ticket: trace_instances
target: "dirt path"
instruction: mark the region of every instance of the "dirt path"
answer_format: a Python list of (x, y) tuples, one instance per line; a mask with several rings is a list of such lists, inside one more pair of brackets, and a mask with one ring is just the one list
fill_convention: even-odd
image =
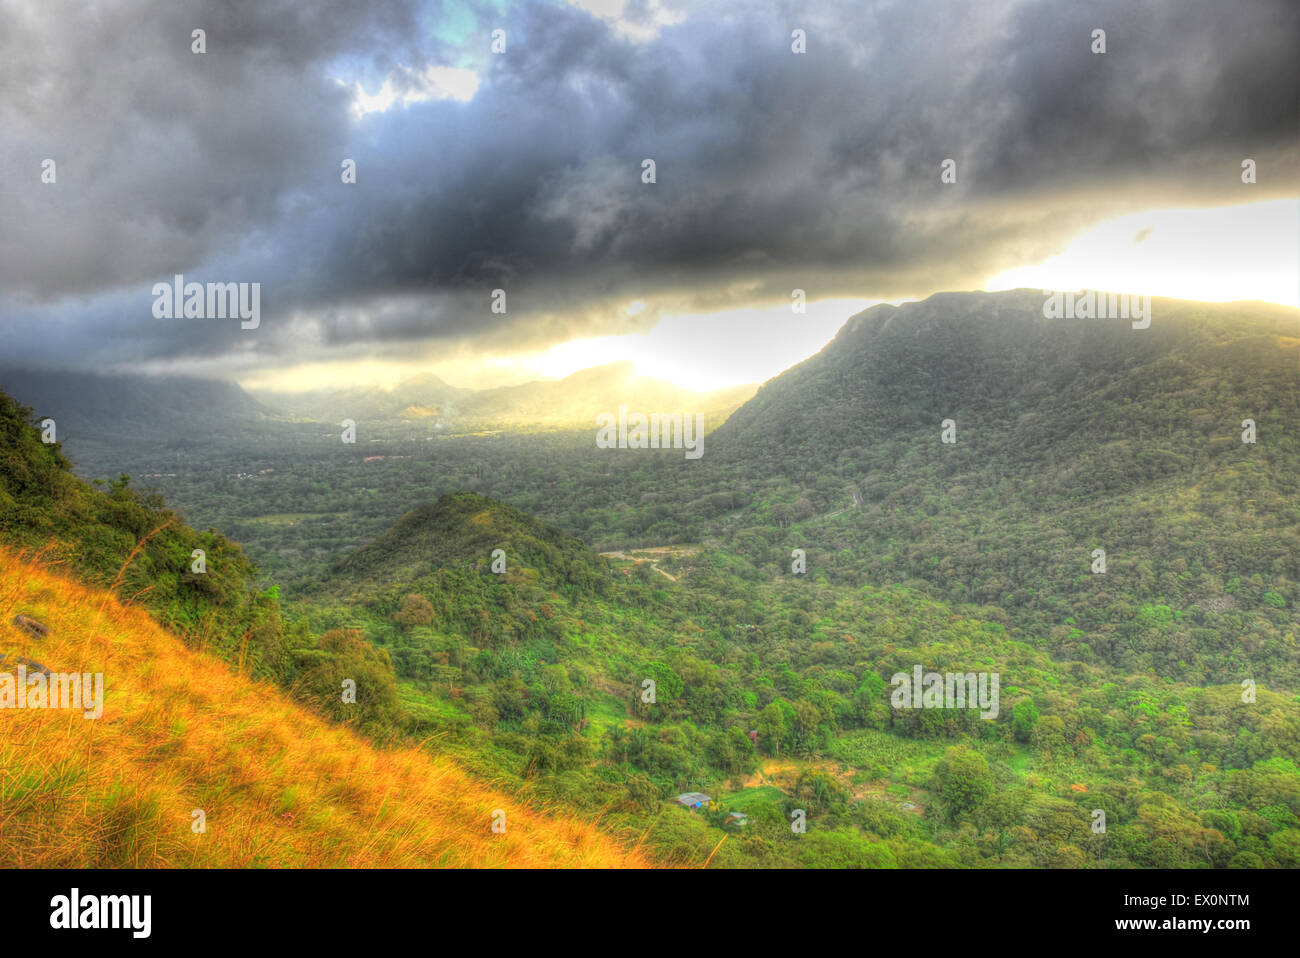
[(602, 556), (613, 559), (631, 561), (638, 565), (649, 563), (652, 569), (671, 581), (677, 582), (678, 578), (658, 566), (658, 562), (664, 558), (682, 558), (696, 555), (700, 550), (700, 546), (661, 546), (655, 547), (637, 548), (625, 551), (621, 550), (601, 553)]
[(788, 792), (794, 787), (801, 771), (806, 768), (817, 768), (829, 774), (848, 790), (853, 799), (858, 800), (869, 797), (889, 803), (918, 816), (924, 814), (925, 804), (916, 798), (902, 799), (888, 792), (889, 780), (854, 785), (852, 778), (852, 768), (842, 767), (838, 760), (822, 759), (808, 761), (776, 758), (768, 758), (761, 761), (759, 770), (743, 781), (743, 788), (754, 788), (769, 784)]

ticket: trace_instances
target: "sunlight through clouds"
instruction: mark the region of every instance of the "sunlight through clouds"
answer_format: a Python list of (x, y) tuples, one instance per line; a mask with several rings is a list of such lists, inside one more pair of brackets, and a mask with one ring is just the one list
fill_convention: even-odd
[[(794, 315), (789, 304), (768, 308), (748, 308), (716, 312), (668, 315), (646, 333), (579, 339), (560, 344), (537, 356), (521, 359), (518, 364), (545, 378), (559, 378), (588, 367), (623, 360), (633, 361), (639, 373), (695, 390), (709, 390), (768, 380), (793, 364), (819, 351), (843, 326), (848, 317), (880, 301), (860, 299), (837, 299), (808, 303), (806, 314)], [(628, 307), (629, 314), (641, 311), (645, 304), (638, 301)]]
[(1151, 210), (1106, 222), (1073, 239), (1063, 252), (1040, 263), (1009, 270), (989, 280), (985, 288), (992, 291), (1022, 287), (1058, 290), (1088, 289), (1135, 292), (1157, 296), (1208, 301), (1258, 300), (1300, 307), (1300, 200), (1288, 199), (1216, 208)]

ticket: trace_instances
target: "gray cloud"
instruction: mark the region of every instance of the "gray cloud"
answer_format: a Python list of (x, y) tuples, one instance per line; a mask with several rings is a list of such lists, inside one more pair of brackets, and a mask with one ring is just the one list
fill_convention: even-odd
[[(646, 43), (629, 40), (608, 23), (567, 4), (520, 3), (501, 15), (479, 8), (472, 23), (434, 3), (275, 2), (78, 4), (39, 0), (0, 7), (0, 290), (5, 359), (92, 363), (223, 358), (231, 368), (339, 355), (405, 356), (429, 340), (535, 347), (573, 335), (618, 331), (634, 321), (607, 307), (634, 297), (695, 309), (789, 297), (789, 291), (888, 298), (970, 286), (1028, 256), (1048, 256), (1090, 221), (1153, 204), (1240, 202), (1239, 159), (1253, 155), (1264, 171), (1252, 200), (1296, 191), (1300, 10), (1289, 0), (1044, 3), (829, 3), (667, 4), (686, 16)], [(263, 322), (256, 335), (214, 322), (154, 320), (149, 287), (180, 272), (190, 279), (262, 282)], [(347, 81), (402, 83), (435, 65), (472, 66), (481, 82), (471, 102), (435, 99), (353, 119)], [(511, 298), (506, 317), (488, 312), (490, 290), (501, 285)], [(508, 29), (507, 55), (487, 54), (492, 28)], [(58, 160), (58, 185), (39, 184), (40, 160)], [(939, 163), (957, 160), (958, 185), (940, 186)], [(358, 184), (339, 183), (342, 158), (358, 161)], [(808, 54), (790, 53), (792, 28), (808, 31)], [(207, 30), (208, 54), (189, 52), (193, 27)], [(640, 183), (641, 158), (656, 159), (658, 183)], [(1092, 28), (1107, 30), (1107, 54), (1089, 52)], [(649, 4), (631, 4), (629, 16), (649, 23)]]

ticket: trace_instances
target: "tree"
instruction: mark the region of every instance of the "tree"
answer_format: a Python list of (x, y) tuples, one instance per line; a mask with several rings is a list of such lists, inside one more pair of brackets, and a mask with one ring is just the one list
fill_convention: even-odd
[(804, 808), (809, 815), (818, 815), (830, 812), (837, 806), (845, 806), (850, 796), (847, 790), (829, 774), (821, 769), (811, 768), (802, 771), (790, 795), (790, 808)]
[(394, 616), (394, 620), (400, 625), (407, 628), (428, 625), (434, 620), (434, 609), (431, 603), (421, 595), (412, 593), (405, 596), (398, 611)]
[(936, 764), (935, 775), (937, 790), (947, 809), (950, 820), (955, 820), (971, 811), (992, 795), (994, 788), (988, 765), (984, 756), (965, 746), (955, 746), (947, 750), (943, 758)]
[(759, 714), (756, 721), (756, 728), (759, 733), (759, 741), (769, 755), (778, 755), (790, 737), (790, 727), (795, 717), (793, 708), (783, 700), (779, 699), (768, 704)]
[(382, 738), (396, 734), (404, 724), (405, 714), (399, 698), (395, 674), (387, 652), (366, 642), (359, 630), (334, 629), (321, 636), (316, 652), (311, 659), (314, 664), (303, 673), (300, 686), (321, 712), (337, 721), (354, 721), (371, 734)]
[(1027, 698), (1016, 704), (1012, 711), (1012, 725), (1014, 735), (1017, 741), (1026, 743), (1030, 742), (1035, 727), (1040, 717), (1040, 713), (1032, 699)]
[(885, 690), (886, 686), (884, 680), (874, 672), (868, 672), (864, 676), (863, 680), (853, 695), (854, 715), (860, 725), (867, 728), (882, 729), (887, 727), (889, 720), (889, 705)]

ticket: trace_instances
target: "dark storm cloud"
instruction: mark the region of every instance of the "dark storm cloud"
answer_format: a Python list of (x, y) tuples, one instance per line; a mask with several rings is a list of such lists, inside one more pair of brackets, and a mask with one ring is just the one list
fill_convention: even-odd
[[(1287, 0), (1076, 3), (666, 4), (682, 16), (645, 43), (571, 5), (530, 3), (473, 17), (434, 4), (285, 2), (112, 4), (94, 8), (44, 1), (0, 7), (0, 284), (8, 357), (66, 362), (73, 342), (86, 362), (225, 358), (230, 367), (336, 355), (408, 356), (419, 341), (441, 338), (520, 346), (627, 328), (608, 304), (638, 298), (701, 310), (787, 296), (795, 285), (814, 295), (902, 296), (981, 284), (991, 272), (1051, 253), (1092, 220), (1153, 205), (1243, 202), (1239, 160), (1252, 155), (1263, 170), (1251, 200), (1295, 192), (1300, 8)], [(230, 323), (153, 319), (150, 287), (178, 272), (193, 280), (262, 282), (262, 325), (254, 334)], [(411, 92), (431, 65), (474, 68), (480, 84), (470, 103), (439, 98), (353, 118), (351, 82)], [(656, 4), (629, 4), (625, 20), (653, 23)], [(40, 160), (58, 160), (58, 185), (39, 184)], [(509, 314), (488, 312), (492, 288), (507, 289)], [(507, 29), (507, 55), (487, 53), (493, 28)], [(958, 184), (940, 185), (939, 163), (956, 159)], [(338, 181), (344, 156), (358, 162), (356, 186)], [(208, 54), (190, 53), (192, 28), (207, 30)], [(791, 54), (790, 31), (806, 29), (808, 53)], [(642, 158), (656, 160), (658, 183), (640, 183)], [(1090, 53), (1092, 29), (1106, 30), (1107, 54)]]

